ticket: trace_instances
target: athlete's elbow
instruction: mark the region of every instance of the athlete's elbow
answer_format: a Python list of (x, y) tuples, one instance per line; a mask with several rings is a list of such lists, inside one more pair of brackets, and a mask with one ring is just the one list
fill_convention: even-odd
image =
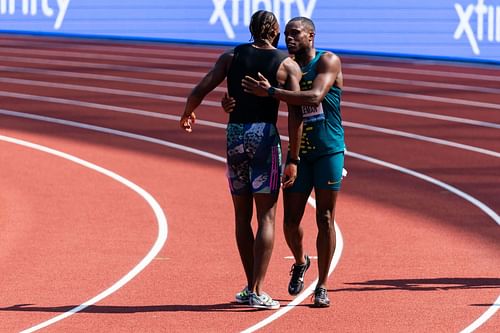
[(320, 105), (322, 101), (322, 97), (320, 94), (314, 93), (310, 95), (308, 99), (308, 104), (312, 106), (318, 107)]

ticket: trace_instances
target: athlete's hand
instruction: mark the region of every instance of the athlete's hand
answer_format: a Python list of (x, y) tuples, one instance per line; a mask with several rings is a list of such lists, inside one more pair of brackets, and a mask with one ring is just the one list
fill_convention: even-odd
[(268, 96), (268, 90), (271, 86), (271, 85), (267, 79), (260, 73), (258, 73), (258, 80), (255, 79), (249, 76), (245, 76), (242, 80), (242, 88), (243, 86), (245, 92), (253, 94), (259, 96), (264, 97)]
[(192, 126), (195, 122), (196, 118), (196, 116), (194, 112), (189, 113), (191, 114), (184, 114), (181, 118), (180, 123), (180, 127), (186, 131), (187, 132), (192, 132)]
[(221, 105), (226, 113), (231, 113), (234, 109), (236, 104), (236, 100), (232, 97), (231, 97), (226, 93), (225, 93), (221, 100)]
[(282, 188), (287, 188), (291, 187), (294, 183), (297, 177), (297, 165), (292, 163), (288, 163), (285, 167), (284, 173), (282, 179)]

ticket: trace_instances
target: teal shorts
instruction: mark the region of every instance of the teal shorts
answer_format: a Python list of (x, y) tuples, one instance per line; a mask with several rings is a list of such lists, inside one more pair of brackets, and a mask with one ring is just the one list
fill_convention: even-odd
[(298, 174), (293, 186), (284, 190), (287, 192), (311, 193), (313, 187), (316, 189), (324, 189), (336, 191), (340, 190), (342, 180), (343, 176), (342, 173), (344, 165), (344, 151), (332, 154), (321, 156), (314, 159), (301, 159), (300, 164), (298, 167)]

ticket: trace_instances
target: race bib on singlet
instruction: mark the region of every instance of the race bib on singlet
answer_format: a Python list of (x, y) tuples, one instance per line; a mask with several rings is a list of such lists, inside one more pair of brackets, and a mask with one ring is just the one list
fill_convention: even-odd
[(322, 104), (318, 105), (320, 106), (313, 106), (305, 105), (301, 106), (302, 110), (302, 115), (304, 123), (309, 123), (325, 119), (325, 116), (323, 110)]

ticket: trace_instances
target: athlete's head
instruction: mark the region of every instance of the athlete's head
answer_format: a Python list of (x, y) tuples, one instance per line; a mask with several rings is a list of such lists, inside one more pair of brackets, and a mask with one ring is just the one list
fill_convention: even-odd
[(267, 41), (275, 46), (278, 44), (279, 36), (279, 24), (274, 14), (271, 12), (263, 10), (259, 10), (252, 15), (250, 24), (249, 29), (251, 34), (251, 38), (255, 41)]
[(285, 34), (286, 42), (289, 53), (294, 54), (304, 52), (308, 49), (314, 47), (315, 26), (312, 20), (308, 18), (304, 17), (295, 17), (290, 20), (287, 24), (285, 30)]

